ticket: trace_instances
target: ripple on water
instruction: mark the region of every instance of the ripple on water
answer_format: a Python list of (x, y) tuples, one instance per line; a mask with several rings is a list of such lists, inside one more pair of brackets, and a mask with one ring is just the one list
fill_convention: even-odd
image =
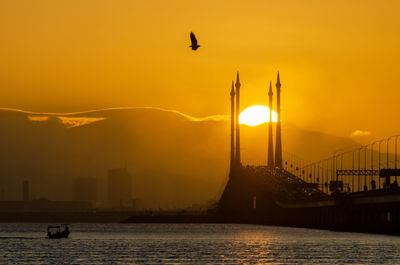
[(0, 224), (0, 264), (86, 264), (177, 263), (194, 264), (217, 263), (277, 263), (292, 264), (307, 263), (324, 264), (341, 263), (368, 264), (379, 263), (400, 264), (400, 238), (391, 236), (350, 233), (338, 233), (329, 231), (252, 225), (202, 224), (72, 224), (70, 239), (52, 240), (45, 238), (47, 224), (34, 224), (28, 223), (14, 224)]

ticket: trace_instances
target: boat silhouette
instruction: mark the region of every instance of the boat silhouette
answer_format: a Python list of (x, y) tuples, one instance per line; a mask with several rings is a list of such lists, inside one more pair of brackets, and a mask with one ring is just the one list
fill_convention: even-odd
[(48, 226), (47, 231), (47, 237), (51, 239), (57, 239), (64, 238), (68, 238), (70, 232), (69, 229), (69, 224), (62, 224), (58, 226)]

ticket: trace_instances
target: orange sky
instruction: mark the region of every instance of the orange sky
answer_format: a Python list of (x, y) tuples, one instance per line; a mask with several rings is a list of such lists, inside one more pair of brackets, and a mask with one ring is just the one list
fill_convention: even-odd
[[(276, 72), (281, 71), (282, 91), (282, 118), (303, 127), (345, 136), (356, 130), (369, 130), (375, 138), (400, 132), (398, 102), (400, 95), (400, 36), (399, 1), (356, 0), (352, 1), (284, 1), (188, 1), (58, 0), (38, 1), (1, 0), (0, 8), (0, 106), (50, 112), (76, 111), (100, 108), (126, 106), (151, 106), (177, 110), (195, 116), (229, 114), (229, 89), (236, 70), (240, 70), (242, 86), (242, 106), (267, 103), (266, 89), (271, 78), (275, 84)], [(195, 53), (188, 48), (190, 30), (195, 32), (202, 47)]]

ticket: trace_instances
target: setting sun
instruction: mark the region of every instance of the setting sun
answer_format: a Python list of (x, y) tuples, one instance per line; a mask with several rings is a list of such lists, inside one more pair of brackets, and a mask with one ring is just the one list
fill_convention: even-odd
[[(247, 108), (240, 113), (239, 118), (239, 124), (245, 124), (249, 126), (254, 126), (269, 122), (269, 109), (267, 106), (259, 105), (255, 105)], [(277, 122), (277, 114), (273, 109), (272, 114), (272, 122)]]

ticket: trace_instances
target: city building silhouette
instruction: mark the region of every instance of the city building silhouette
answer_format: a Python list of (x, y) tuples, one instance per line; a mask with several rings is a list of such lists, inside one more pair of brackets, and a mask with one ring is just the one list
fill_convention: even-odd
[(29, 201), (29, 181), (25, 180), (22, 183), (22, 200), (25, 201)]
[(281, 86), (279, 72), (278, 70), (276, 87), (277, 91), (276, 90), (277, 98), (277, 110), (276, 108), (277, 115), (276, 136), (275, 158), (275, 167), (281, 168), (282, 169), (283, 168), (282, 163), (282, 149), (281, 128), (281, 116), (280, 101), (280, 97), (281, 89), (280, 91)]
[(91, 177), (80, 177), (75, 179), (74, 178), (72, 185), (72, 197), (74, 201), (88, 202), (95, 203), (97, 200), (97, 181), (95, 178)]
[(123, 208), (132, 207), (132, 178), (130, 174), (126, 168), (117, 168), (108, 170), (107, 182), (108, 184), (108, 200), (111, 207), (118, 208), (118, 207)]
[(269, 168), (273, 168), (274, 167), (273, 140), (273, 136), (272, 117), (272, 104), (273, 98), (272, 85), (270, 80), (270, 82), (268, 95), (269, 97), (269, 115), (268, 134), (268, 166)]
[(240, 146), (240, 127), (239, 123), (240, 107), (240, 89), (241, 85), (239, 79), (239, 72), (237, 72), (237, 76), (235, 85), (236, 89), (236, 120), (236, 151), (235, 155), (236, 165), (240, 166), (241, 165)]
[(234, 83), (232, 80), (232, 86), (230, 94), (231, 100), (231, 143), (230, 162), (230, 169), (232, 172), (235, 162), (235, 149), (234, 151), (235, 145), (235, 96)]

